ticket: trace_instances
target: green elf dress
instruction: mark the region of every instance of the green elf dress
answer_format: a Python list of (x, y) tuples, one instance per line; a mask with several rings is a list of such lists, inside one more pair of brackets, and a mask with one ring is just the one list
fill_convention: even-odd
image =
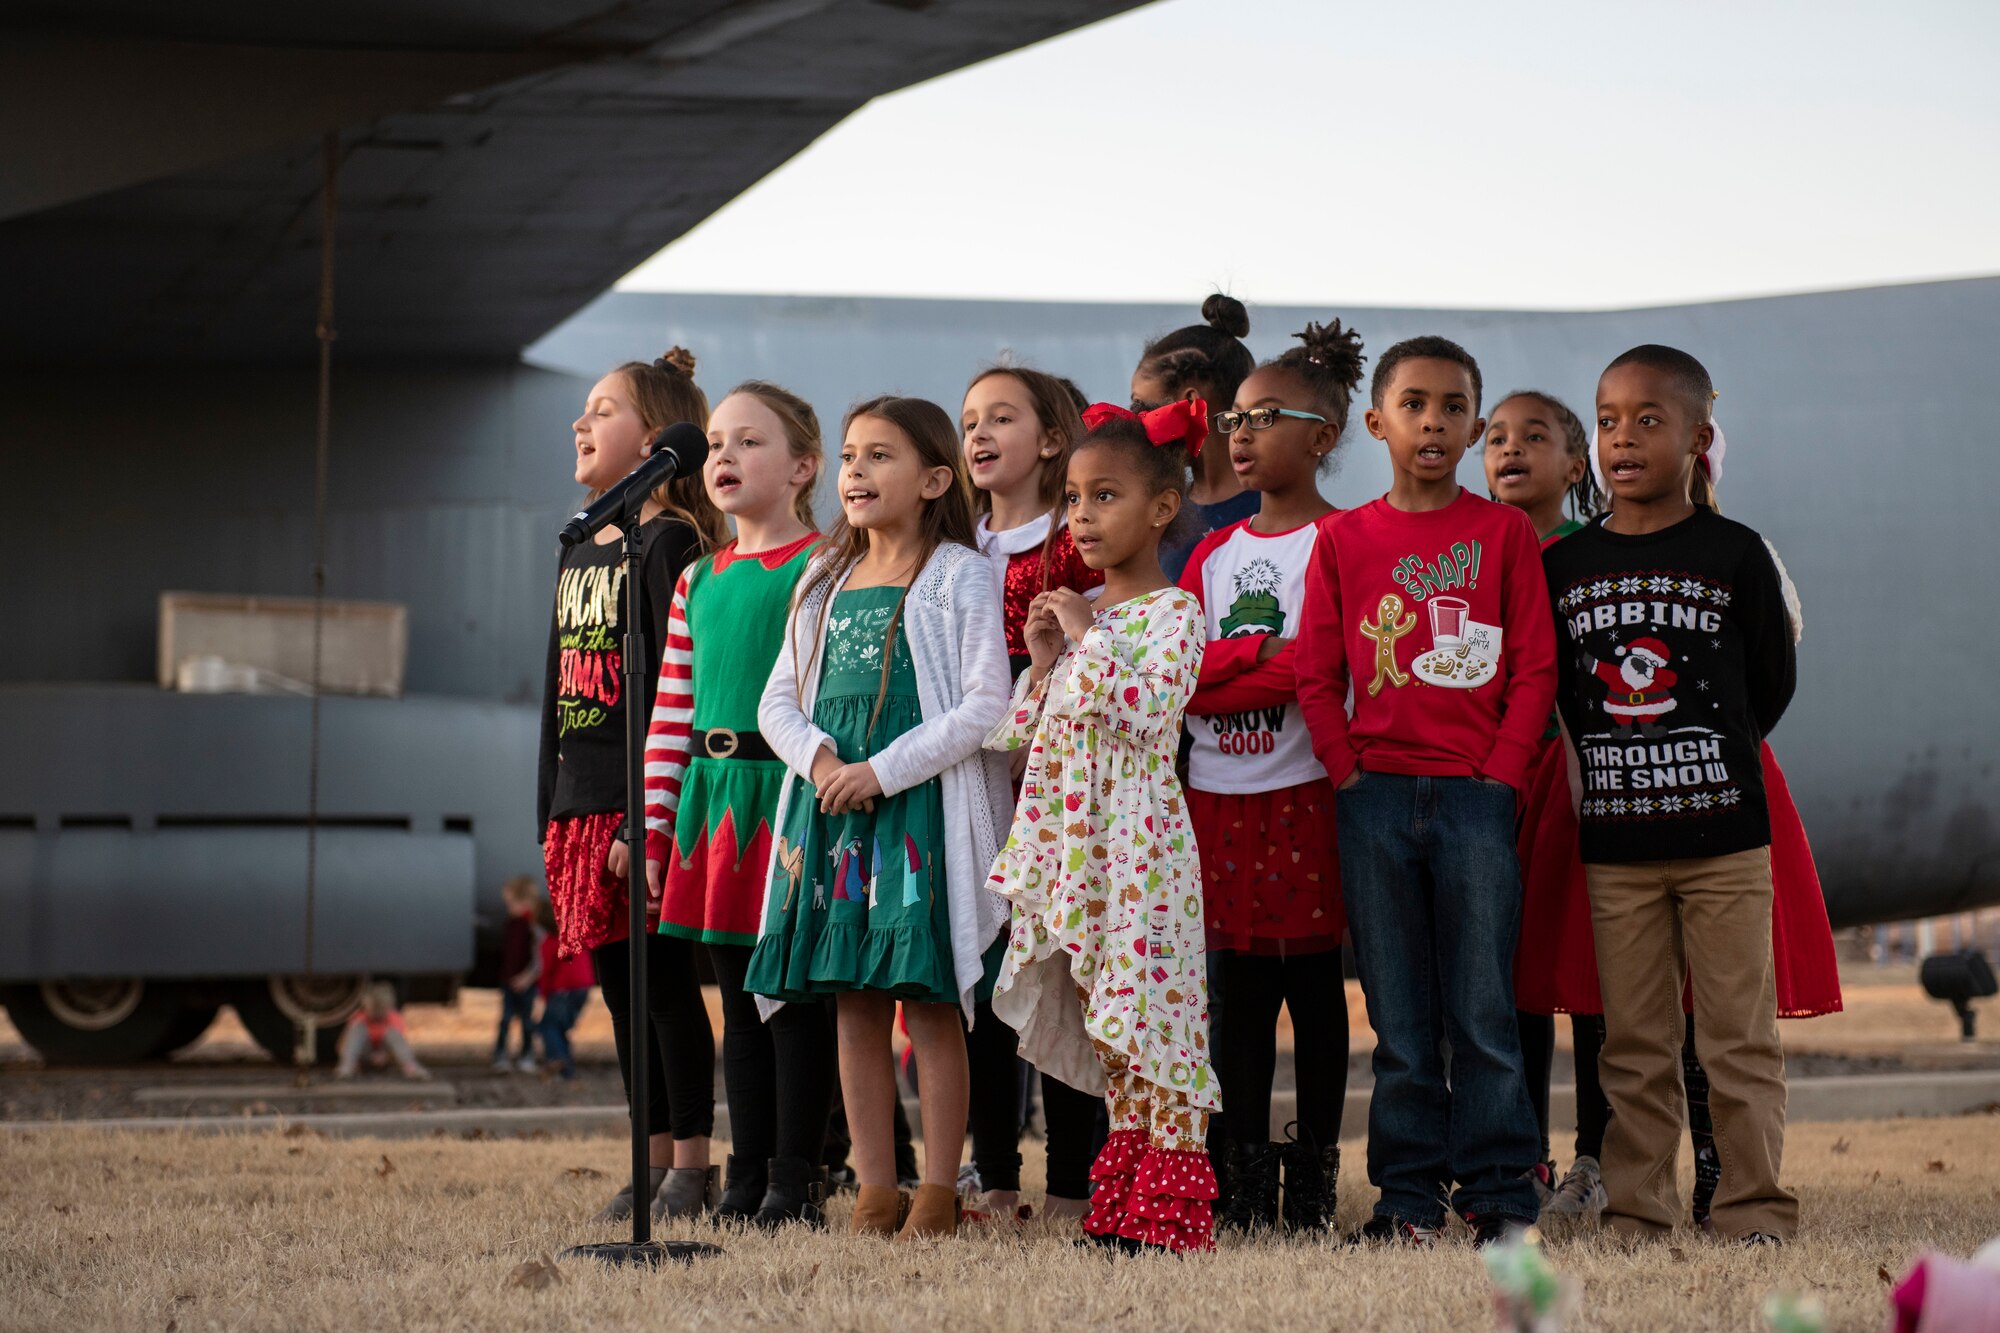
[(780, 791), (787, 771), (756, 730), (759, 700), (775, 661), (793, 590), (820, 537), (812, 533), (784, 547), (745, 556), (732, 544), (684, 571), (672, 599), (660, 679), (646, 747), (648, 858), (665, 864), (659, 932), (712, 945), (752, 946), (756, 943)]

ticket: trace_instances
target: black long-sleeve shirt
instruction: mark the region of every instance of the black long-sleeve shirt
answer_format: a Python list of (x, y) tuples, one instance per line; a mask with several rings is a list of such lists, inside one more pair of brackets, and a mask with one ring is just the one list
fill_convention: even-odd
[(1761, 743), (1784, 713), (1796, 685), (1793, 641), (1775, 563), (1755, 530), (1700, 507), (1692, 517), (1659, 532), (1634, 536), (1607, 532), (1601, 519), (1549, 547), (1542, 555), (1559, 636), (1557, 705), (1577, 752), (1582, 782), (1580, 837), (1584, 862), (1621, 863), (1723, 855), (1769, 844), (1770, 828), (1762, 778)]
[[(538, 836), (552, 819), (626, 809), (626, 783), (621, 628), (624, 613), (625, 575), (622, 540), (600, 544), (587, 541), (565, 550), (560, 558), (544, 685), (537, 799)], [(643, 525), (641, 635), (645, 648), (640, 706), (650, 712), (673, 592), (682, 569), (699, 552), (698, 536), (686, 523), (661, 517)]]

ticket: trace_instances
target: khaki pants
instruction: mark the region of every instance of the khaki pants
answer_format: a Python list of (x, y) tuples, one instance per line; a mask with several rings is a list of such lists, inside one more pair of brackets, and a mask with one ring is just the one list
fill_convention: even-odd
[(1786, 1106), (1783, 1058), (1777, 1032), (1771, 932), (1772, 881), (1768, 846), (1711, 858), (1586, 866), (1606, 1030), (1599, 1073), (1612, 1113), (1604, 1142), (1602, 1168), (1608, 1199), (1605, 1222), (1625, 1234), (1653, 1234), (1673, 1227), (1683, 1218), (1676, 1159), (1685, 1128), (1680, 1053), (1683, 1039), (1682, 984), (1691, 971), (1697, 1051), (1708, 1076), (1721, 1179), (1712, 1207), (1712, 1222), (1720, 1235), (1733, 1238), (1757, 1231), (1788, 1239), (1797, 1227), (1798, 1201), (1779, 1184)]

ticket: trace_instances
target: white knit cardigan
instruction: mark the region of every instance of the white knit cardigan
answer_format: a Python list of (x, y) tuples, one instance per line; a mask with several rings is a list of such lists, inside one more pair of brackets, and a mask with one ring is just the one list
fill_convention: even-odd
[[(938, 776), (941, 781), (951, 947), (962, 1007), (970, 1020), (974, 988), (982, 976), (982, 954), (1006, 923), (1009, 905), (986, 887), (1002, 833), (1009, 826), (1012, 801), (1005, 757), (982, 750), (983, 738), (1007, 713), (1011, 691), (1004, 633), (988, 558), (962, 544), (942, 544), (911, 584), (901, 618), (917, 682), (922, 721), (868, 759), (887, 797)], [(818, 637), (826, 603), (847, 583), (846, 576), (793, 609), (797, 643), (807, 654), (802, 665), (796, 658), (794, 624), (790, 623), (757, 713), (765, 742), (789, 768), (772, 827), (783, 830), (790, 800), (803, 789), (808, 800), (813, 759), (832, 738), (813, 724), (822, 646)], [(774, 853), (767, 866), (760, 936), (772, 930)], [(783, 1003), (759, 997), (759, 1009), (767, 1019)]]

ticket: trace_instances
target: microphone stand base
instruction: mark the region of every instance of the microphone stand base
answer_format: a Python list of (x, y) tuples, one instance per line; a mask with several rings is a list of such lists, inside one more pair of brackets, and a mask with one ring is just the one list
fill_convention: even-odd
[(579, 1245), (563, 1250), (559, 1257), (564, 1260), (585, 1258), (594, 1259), (614, 1267), (632, 1267), (657, 1268), (669, 1260), (691, 1265), (695, 1259), (721, 1256), (724, 1252), (721, 1247), (703, 1242), (679, 1241), (615, 1241)]

